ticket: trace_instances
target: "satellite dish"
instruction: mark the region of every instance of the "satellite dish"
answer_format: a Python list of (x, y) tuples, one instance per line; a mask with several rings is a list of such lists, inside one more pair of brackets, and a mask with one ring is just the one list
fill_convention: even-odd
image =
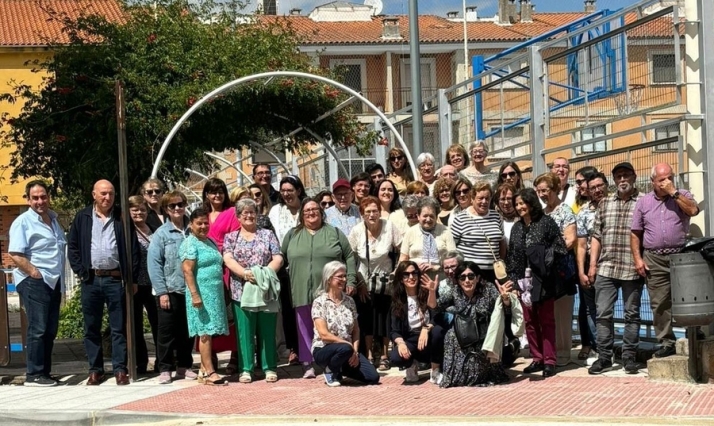
[(382, 0), (364, 0), (364, 4), (368, 6), (371, 6), (373, 10), (373, 15), (379, 15), (383, 9), (383, 5)]

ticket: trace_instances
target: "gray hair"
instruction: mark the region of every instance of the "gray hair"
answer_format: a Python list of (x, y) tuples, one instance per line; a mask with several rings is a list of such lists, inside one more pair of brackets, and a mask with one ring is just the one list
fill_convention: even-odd
[(485, 141), (481, 140), (477, 140), (475, 141), (470, 143), (469, 148), (469, 154), (471, 154), (471, 151), (478, 147), (482, 147), (485, 152), (487, 156), (489, 151)]
[(417, 208), (420, 215), (424, 207), (425, 208), (429, 208), (433, 210), (435, 215), (438, 215), (440, 212), (440, 203), (434, 198), (430, 196), (420, 198), (417, 204)]
[(244, 198), (237, 201), (235, 205), (235, 213), (238, 217), (244, 210), (249, 209), (253, 209), (258, 215), (258, 206), (256, 202), (252, 199), (248, 198)]
[(434, 165), (436, 161), (434, 156), (431, 153), (425, 152), (420, 154), (419, 155), (416, 160), (415, 164), (417, 167), (424, 163), (428, 161), (432, 163)]
[(320, 287), (316, 290), (315, 295), (316, 297), (328, 291), (330, 279), (338, 272), (342, 270), (346, 270), (346, 266), (343, 262), (337, 261), (330, 261), (323, 267), (322, 278)]
[(419, 198), (412, 194), (405, 196), (402, 201), (402, 208), (406, 213), (406, 209), (416, 208), (418, 205)]
[(445, 260), (456, 258), (456, 259), (459, 264), (464, 262), (464, 257), (462, 253), (458, 251), (454, 250), (451, 250), (446, 253), (442, 260), (442, 262), (447, 261)]

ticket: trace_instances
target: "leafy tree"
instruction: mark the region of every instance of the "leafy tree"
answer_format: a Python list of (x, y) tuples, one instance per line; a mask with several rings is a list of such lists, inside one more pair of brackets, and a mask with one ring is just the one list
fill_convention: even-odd
[[(6, 113), (0, 116), (0, 124), (7, 124), (0, 137), (6, 145), (15, 147), (9, 166), (13, 168), (12, 179), (38, 176), (51, 179), (69, 205), (78, 205), (86, 201), (94, 181), (101, 178), (118, 182), (118, 168), (114, 86), (116, 79), (124, 83), (130, 188), (133, 193), (149, 175), (161, 143), (180, 116), (197, 100), (217, 87), (239, 77), (272, 70), (293, 70), (325, 75), (327, 71), (315, 68), (309, 58), (298, 51), (299, 38), (284, 19), (263, 19), (241, 14), (241, 4), (232, 0), (218, 4), (211, 1), (142, 0), (123, 5), (124, 15), (120, 22), (110, 21), (104, 16), (85, 14), (70, 16), (46, 8), (50, 19), (61, 22), (70, 42), (62, 44), (48, 40), (53, 55), (46, 62), (36, 61), (34, 70), (49, 72), (41, 89), (14, 82), (12, 92), (0, 95), (0, 103), (23, 100), (25, 104), (19, 116), (13, 117)], [(185, 167), (211, 168), (211, 160), (202, 154), (207, 150), (239, 149), (250, 141), (265, 144), (304, 125), (319, 135), (331, 135), (336, 144), (355, 145), (364, 153), (378, 140), (376, 132), (367, 132), (350, 107), (343, 109), (316, 123), (316, 118), (335, 107), (347, 97), (331, 86), (304, 79), (279, 78), (241, 86), (209, 101), (185, 123), (164, 157), (161, 174), (166, 180), (182, 181)], [(314, 142), (312, 135), (303, 131), (285, 140), (284, 147), (300, 151)]]

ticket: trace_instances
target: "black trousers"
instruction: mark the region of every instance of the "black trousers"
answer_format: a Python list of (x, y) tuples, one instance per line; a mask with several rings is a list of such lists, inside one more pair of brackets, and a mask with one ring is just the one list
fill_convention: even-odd
[(280, 298), (282, 317), (282, 322), (286, 345), (287, 348), (297, 352), (298, 348), (297, 325), (294, 306), (293, 308), (290, 279), (287, 271), (283, 266), (277, 274), (280, 282)]
[(143, 315), (145, 309), (149, 321), (152, 335), (155, 343), (157, 342), (157, 305), (152, 292), (152, 287), (149, 285), (140, 285), (137, 292), (133, 295), (134, 309), (134, 327), (136, 350), (136, 357), (137, 369), (141, 371), (145, 371), (147, 367), (149, 358), (148, 355), (148, 348), (144, 337), (143, 322)]
[(191, 368), (193, 364), (193, 359), (192, 354), (194, 339), (189, 337), (188, 332), (185, 295), (178, 293), (168, 293), (170, 304), (170, 309), (162, 309), (160, 306), (159, 297), (155, 297), (155, 306), (157, 313), (158, 326), (157, 331), (157, 363), (161, 372), (171, 371), (174, 367), (175, 362), (179, 368)]
[(412, 356), (408, 359), (405, 359), (400, 356), (398, 349), (399, 345), (394, 344), (391, 352), (390, 361), (392, 365), (402, 368), (407, 368), (411, 366), (415, 360), (421, 363), (429, 363), (442, 364), (443, 360), (445, 331), (440, 326), (436, 325), (430, 330), (426, 347), (422, 351), (418, 350), (418, 342), (420, 335), (420, 331), (412, 332), (407, 336), (401, 336)]

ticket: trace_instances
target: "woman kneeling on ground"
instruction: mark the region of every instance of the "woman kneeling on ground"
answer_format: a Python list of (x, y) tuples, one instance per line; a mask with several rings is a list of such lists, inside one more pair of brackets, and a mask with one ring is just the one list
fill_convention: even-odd
[(344, 292), (347, 281), (347, 269), (344, 263), (337, 261), (330, 261), (323, 268), (322, 284), (312, 305), (312, 316), (314, 324), (314, 336), (312, 344), (312, 354), (315, 361), (320, 367), (324, 368), (324, 378), (327, 385), (333, 387), (341, 385), (342, 376), (345, 376), (367, 384), (378, 384), (379, 376), (374, 366), (358, 351), (360, 331), (357, 321), (357, 312), (354, 300)]
[(391, 354), (391, 364), (406, 370), (405, 382), (416, 382), (420, 379), (418, 375), (419, 363), (431, 363), (430, 383), (441, 384), (441, 374), (439, 370), (443, 356), (444, 330), (439, 326), (434, 324), (434, 318), (427, 305), (430, 291), (421, 285), (421, 273), (417, 264), (413, 260), (399, 263), (395, 273), (392, 301), (390, 338), (393, 342), (393, 348)]

